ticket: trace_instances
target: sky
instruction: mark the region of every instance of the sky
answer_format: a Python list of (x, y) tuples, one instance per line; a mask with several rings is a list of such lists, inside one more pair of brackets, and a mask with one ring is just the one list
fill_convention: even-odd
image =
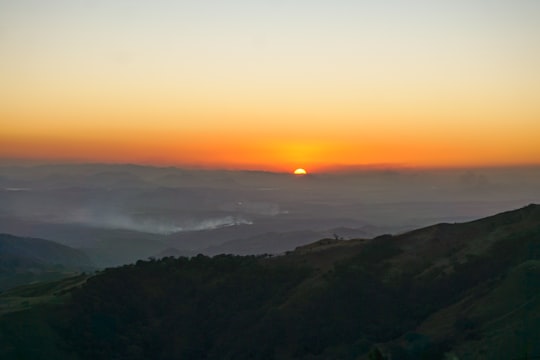
[(165, 0), (0, 0), (0, 159), (100, 162), (123, 162), (196, 167), (288, 171), (300, 166), (312, 171), (344, 167), (384, 165), (419, 167), (490, 166), (540, 164), (540, 0), (455, 0), (451, 1), (389, 0), (296, 0), (228, 0), (169, 1)]

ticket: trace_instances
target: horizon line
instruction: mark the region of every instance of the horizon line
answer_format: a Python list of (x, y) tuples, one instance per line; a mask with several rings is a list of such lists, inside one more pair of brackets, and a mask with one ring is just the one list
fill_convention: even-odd
[[(0, 158), (0, 166), (5, 167), (28, 167), (51, 166), (132, 166), (164, 169), (168, 168), (181, 169), (191, 171), (216, 171), (239, 172), (254, 172), (280, 174), (292, 174), (296, 167), (293, 167), (289, 170), (278, 170), (273, 166), (256, 165), (236, 166), (221, 166), (205, 165), (183, 164), (163, 164), (147, 162), (117, 161), (96, 161), (74, 160), (43, 159), (35, 158)], [(536, 168), (540, 167), (540, 163), (506, 164), (451, 165), (417, 165), (394, 163), (373, 163), (371, 164), (332, 164), (316, 166), (312, 168), (306, 167), (308, 174), (341, 174), (371, 171), (422, 171), (429, 170), (434, 171), (457, 170), (480, 170), (515, 169)]]

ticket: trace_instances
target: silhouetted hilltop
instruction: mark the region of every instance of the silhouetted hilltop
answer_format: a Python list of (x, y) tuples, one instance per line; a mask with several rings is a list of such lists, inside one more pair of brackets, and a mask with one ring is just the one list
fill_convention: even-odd
[(385, 235), (369, 240), (324, 239), (310, 245), (300, 247), (284, 256), (235, 256), (229, 255), (162, 258), (105, 270), (71, 291), (71, 297), (64, 296), (65, 305), (35, 307), (24, 312), (8, 314), (0, 319), (0, 357), (14, 357), (25, 337), (23, 333), (7, 336), (7, 324), (12, 322), (51, 331), (62, 346), (50, 347), (43, 354), (52, 357), (91, 359), (120, 358), (135, 359), (367, 359), (375, 354), (394, 359), (517, 359), (540, 356), (540, 296), (540, 205), (530, 205), (523, 208), (467, 223), (435, 225), (395, 236)]

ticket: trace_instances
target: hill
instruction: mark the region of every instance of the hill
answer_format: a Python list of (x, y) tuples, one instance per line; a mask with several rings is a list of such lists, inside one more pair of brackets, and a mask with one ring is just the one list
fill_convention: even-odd
[(92, 265), (88, 257), (81, 251), (47, 240), (36, 238), (19, 237), (7, 234), (0, 234), (0, 290), (4, 290), (11, 287), (37, 281), (50, 280), (66, 276), (77, 272), (91, 269)]
[(375, 358), (414, 359), (522, 359), (540, 356), (540, 296), (540, 205), (531, 205), (517, 210), (462, 224), (439, 224), (396, 236), (385, 235), (369, 240), (346, 240), (326, 239), (301, 247), (281, 257), (220, 255), (212, 258), (200, 255), (190, 258), (162, 258), (106, 270), (90, 278), (81, 286), (75, 286), (64, 304), (37, 305), (25, 311), (7, 314), (0, 318), (0, 348), (5, 349), (2, 358), (36, 358), (14, 343), (32, 335), (16, 329), (5, 330), (8, 322), (16, 321), (21, 328), (39, 328), (51, 340), (42, 345), (42, 356), (85, 359), (123, 358), (128, 359), (361, 359)]

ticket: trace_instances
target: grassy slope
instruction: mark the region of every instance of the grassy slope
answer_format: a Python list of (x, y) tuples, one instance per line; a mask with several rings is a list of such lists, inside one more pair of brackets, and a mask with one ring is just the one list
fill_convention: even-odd
[(0, 295), (0, 359), (67, 359), (78, 359), (75, 355), (65, 350), (65, 342), (58, 333), (57, 329), (50, 324), (58, 324), (63, 315), (61, 307), (70, 300), (69, 290), (85, 283), (89, 276), (84, 274), (50, 282), (22, 286), (8, 290)]
[[(464, 224), (441, 224), (396, 236), (385, 236), (370, 240), (337, 241), (323, 240), (280, 257), (252, 259), (236, 258), (201, 258), (195, 261), (173, 260), (141, 263), (107, 271), (98, 276), (77, 292), (78, 313), (69, 313), (78, 334), (72, 339), (87, 358), (95, 357), (95, 351), (127, 351), (125, 347), (118, 348), (98, 334), (80, 337), (83, 331), (91, 332), (97, 318), (93, 314), (107, 314), (120, 325), (110, 335), (125, 343), (135, 359), (153, 346), (163, 345), (161, 337), (148, 344), (132, 341), (145, 331), (164, 331), (171, 315), (176, 322), (162, 337), (178, 345), (167, 350), (181, 354), (209, 349), (210, 358), (265, 358), (274, 358), (351, 359), (367, 357), (367, 352), (374, 344), (399, 359), (435, 359), (450, 351), (461, 359), (508, 359), (540, 355), (536, 339), (540, 333), (540, 302), (537, 297), (540, 289), (540, 206), (529, 207)], [(36, 306), (26, 311), (8, 314), (0, 318), (0, 346), (5, 351), (24, 351), (31, 355), (33, 348), (24, 344), (38, 344), (50, 355), (59, 349), (54, 343), (64, 341), (51, 329), (49, 316), (62, 309)], [(77, 284), (79, 280), (40, 288), (32, 286), (12, 293), (9, 301), (34, 303), (34, 298), (49, 302), (58, 300), (58, 286), (68, 288)], [(19, 338), (8, 330), (11, 323), (19, 323)], [(139, 315), (117, 322), (122, 313)], [(249, 343), (261, 345), (249, 354)], [(24, 336), (24, 326), (31, 326), (33, 330)], [(187, 351), (182, 343), (191, 338)], [(107, 333), (107, 321), (99, 328)], [(185, 325), (184, 333), (175, 330)], [(60, 350), (58, 356), (69, 356)]]
[(0, 234), (0, 291), (4, 291), (10, 288), (20, 285), (46, 281), (51, 281), (72, 276), (81, 271), (86, 271), (93, 268), (88, 257), (81, 251), (47, 240), (35, 238), (20, 237), (6, 234)]
[(488, 290), (484, 289), (476, 294), (436, 313), (431, 316), (418, 328), (418, 332), (428, 334), (435, 338), (443, 336), (455, 338), (457, 344), (452, 351), (462, 359), (517, 359), (536, 356), (540, 356), (540, 281), (540, 261), (531, 260), (522, 263), (512, 269), (501, 281), (497, 282)]

